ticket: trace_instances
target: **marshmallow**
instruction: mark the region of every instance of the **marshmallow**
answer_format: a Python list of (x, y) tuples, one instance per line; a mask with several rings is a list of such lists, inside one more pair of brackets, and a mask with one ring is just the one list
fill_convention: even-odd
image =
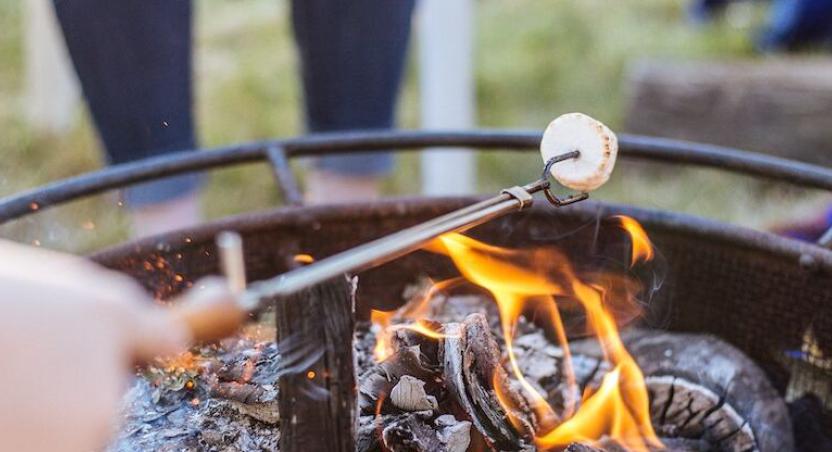
[(565, 160), (555, 164), (551, 168), (550, 173), (561, 185), (582, 192), (588, 192), (598, 188), (607, 182), (614, 167), (618, 150), (618, 143), (616, 135), (602, 123), (582, 113), (569, 113), (554, 119), (547, 127), (542, 138), (540, 148), (544, 162), (558, 155), (577, 150), (580, 154), (579, 158)]

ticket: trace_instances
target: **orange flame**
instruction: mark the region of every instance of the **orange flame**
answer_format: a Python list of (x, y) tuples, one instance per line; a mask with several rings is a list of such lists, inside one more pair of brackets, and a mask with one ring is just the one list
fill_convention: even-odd
[(385, 360), (393, 353), (389, 328), (391, 320), (395, 312), (389, 311), (371, 310), (371, 322), (377, 328), (376, 335), (376, 342), (373, 353), (376, 361), (380, 362)]
[(200, 360), (198, 356), (190, 351), (188, 351), (175, 355), (157, 358), (155, 364), (158, 367), (169, 373), (177, 373), (181, 374), (187, 371), (195, 370), (199, 368)]
[[(573, 442), (593, 443), (605, 436), (632, 450), (647, 450), (648, 445), (660, 447), (661, 443), (656, 436), (650, 421), (647, 391), (641, 371), (621, 341), (613, 314), (608, 309), (608, 294), (619, 292), (606, 290), (600, 283), (615, 280), (599, 277), (596, 283), (579, 278), (565, 255), (554, 249), (511, 249), (495, 247), (459, 234), (446, 234), (433, 241), (426, 249), (450, 257), (464, 278), (492, 293), (498, 306), (510, 371), (524, 392), (541, 427), (535, 433), (535, 442), (541, 449), (562, 448)], [(576, 300), (586, 312), (588, 326), (598, 339), (606, 360), (612, 364), (613, 370), (606, 375), (600, 388), (583, 399), (580, 407), (575, 410), (575, 401), (567, 401), (563, 411), (557, 414), (543, 396), (524, 376), (516, 359), (513, 343), (517, 323), (524, 310), (532, 306), (544, 308), (551, 327), (564, 351), (564, 377), (572, 392), (576, 388), (565, 330), (560, 317), (557, 299)], [(652, 257), (652, 248), (641, 226), (633, 219), (621, 219), (633, 239), (633, 262)], [(513, 424), (518, 425), (514, 414), (516, 410), (502, 393), (502, 389), (495, 385), (495, 392)]]
[(434, 283), (432, 280), (430, 287), (421, 296), (409, 302), (396, 311), (396, 317), (408, 320), (418, 320), (429, 316), (430, 312), (431, 304), (437, 294), (450, 288), (465, 282), (465, 279), (461, 277), (456, 277)]
[(390, 329), (390, 331), (403, 330), (410, 330), (433, 339), (440, 339), (454, 337), (459, 337), (458, 335), (446, 334), (433, 330), (429, 325), (420, 320), (413, 323), (393, 325)]
[(631, 217), (620, 215), (613, 217), (620, 220), (622, 226), (629, 235), (631, 239), (632, 246), (631, 261), (631, 267), (640, 261), (648, 262), (654, 258), (654, 251), (646, 232), (643, 228), (641, 224)]
[(522, 410), (511, 396), (507, 394), (507, 388), (503, 387), (504, 381), (498, 378), (498, 371), (495, 371), (492, 376), (492, 386), (494, 389), (494, 393), (499, 403), (503, 408), (509, 421), (515, 428), (519, 432), (524, 432), (526, 428), (520, 414)]
[[(431, 284), (430, 288), (420, 297), (406, 304), (399, 309), (394, 311), (371, 310), (371, 322), (376, 330), (376, 341), (374, 349), (374, 357), (377, 362), (383, 361), (393, 353), (392, 340), (392, 332), (397, 329), (409, 329), (434, 339), (449, 337), (432, 329), (425, 324), (421, 324), (421, 320), (429, 316), (431, 302), (438, 293), (460, 283), (465, 282), (464, 278), (458, 277)], [(407, 320), (416, 321), (416, 324), (391, 326), (394, 320)]]

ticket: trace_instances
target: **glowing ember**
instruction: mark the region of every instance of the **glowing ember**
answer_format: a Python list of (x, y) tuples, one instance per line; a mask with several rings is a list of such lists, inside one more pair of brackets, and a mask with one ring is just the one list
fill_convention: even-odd
[(181, 373), (188, 370), (198, 369), (200, 361), (198, 356), (189, 351), (177, 355), (157, 359), (156, 362), (157, 367), (162, 368), (170, 372), (177, 372)]
[(374, 419), (376, 435), (380, 438), (383, 437), (383, 429), (384, 427), (382, 418), (381, 413), (384, 402), (387, 398), (387, 394), (381, 393), (378, 398), (375, 405), (375, 414)]
[(373, 353), (376, 361), (379, 362), (383, 361), (393, 353), (392, 345), (390, 342), (390, 330), (389, 332), (390, 321), (394, 313), (393, 311), (389, 311), (371, 310), (371, 321), (376, 329), (376, 342)]
[[(409, 329), (435, 339), (447, 337), (433, 330), (425, 324), (420, 321), (429, 316), (431, 302), (436, 295), (442, 291), (464, 282), (465, 278), (457, 277), (431, 284), (430, 288), (419, 298), (408, 303), (398, 310), (392, 311), (371, 310), (371, 321), (375, 330), (376, 342), (374, 349), (374, 357), (377, 362), (381, 362), (393, 353), (393, 348), (391, 342), (391, 334), (396, 329)], [(398, 325), (391, 327), (393, 320), (401, 321), (408, 320), (415, 321), (415, 324), (407, 325)]]
[(457, 335), (448, 335), (434, 330), (427, 324), (420, 320), (414, 323), (408, 324), (400, 324), (394, 325), (389, 328), (390, 331), (403, 330), (410, 330), (433, 339), (438, 339), (450, 337), (460, 337)]
[(254, 374), (255, 370), (256, 363), (262, 354), (262, 349), (265, 344), (262, 342), (255, 344), (253, 352), (246, 360), (243, 365), (243, 371), (240, 380), (241, 383), (246, 383), (250, 381)]
[(309, 264), (313, 263), (315, 259), (309, 254), (296, 254), (293, 258), (294, 262), (302, 264)]

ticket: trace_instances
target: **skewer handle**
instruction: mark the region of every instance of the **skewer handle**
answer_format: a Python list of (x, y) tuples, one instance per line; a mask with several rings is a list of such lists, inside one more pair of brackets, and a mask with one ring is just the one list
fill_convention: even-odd
[(234, 297), (225, 291), (212, 291), (213, 293), (204, 295), (197, 292), (191, 294), (171, 309), (174, 317), (186, 325), (191, 334), (192, 340), (195, 344), (216, 342), (235, 333), (248, 320), (248, 312), (241, 307)]
[(232, 291), (237, 294), (246, 289), (246, 281), (244, 257), (242, 239), (238, 233), (229, 231), (224, 231), (217, 234), (216, 243), (219, 255), (221, 270), (227, 281)]

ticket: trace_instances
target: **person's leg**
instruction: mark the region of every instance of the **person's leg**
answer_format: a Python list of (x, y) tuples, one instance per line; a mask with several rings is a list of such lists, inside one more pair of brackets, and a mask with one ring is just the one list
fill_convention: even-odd
[(722, 13), (728, 4), (730, 0), (693, 0), (690, 5), (688, 11), (689, 18), (696, 23), (704, 23), (709, 21), (721, 13)]
[[(192, 115), (191, 0), (54, 0), (56, 12), (93, 118), (97, 126), (110, 163), (116, 164), (160, 155), (173, 151), (194, 148), (196, 142)], [(200, 219), (196, 196), (199, 183), (198, 175), (187, 175), (134, 186), (125, 190), (124, 197), (133, 214), (135, 232), (140, 235), (189, 226)]]
[[(393, 127), (395, 109), (410, 33), (411, 18), (415, 0), (292, 0), (292, 19), (300, 58), (305, 100), (307, 126), (310, 132), (322, 132), (358, 129), (385, 129)], [(317, 159), (307, 178), (307, 200), (311, 202), (339, 202), (378, 196), (380, 178), (392, 170), (393, 156), (388, 153), (378, 154), (357, 154), (346, 156), (328, 156)]]
[(832, 27), (832, 3), (828, 0), (775, 0), (770, 9), (768, 27), (758, 40), (758, 48), (762, 51), (792, 50), (806, 45), (821, 44), (830, 39)]

